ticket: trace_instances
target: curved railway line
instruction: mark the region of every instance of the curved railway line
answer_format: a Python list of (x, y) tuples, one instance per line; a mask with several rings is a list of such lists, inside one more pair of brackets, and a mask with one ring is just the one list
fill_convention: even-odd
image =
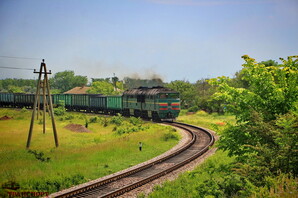
[(209, 150), (209, 147), (213, 145), (214, 141), (214, 137), (211, 133), (204, 129), (199, 127), (186, 124), (182, 123), (172, 122), (174, 123), (167, 122), (165, 124), (177, 127), (182, 129), (188, 132), (191, 137), (189, 142), (176, 151), (154, 161), (128, 171), (107, 178), (102, 180), (96, 180), (68, 189), (55, 193), (50, 195), (50, 197), (64, 197), (62, 198), (71, 197), (115, 197), (136, 188), (165, 175), (187, 164), (193, 160), (197, 158)]

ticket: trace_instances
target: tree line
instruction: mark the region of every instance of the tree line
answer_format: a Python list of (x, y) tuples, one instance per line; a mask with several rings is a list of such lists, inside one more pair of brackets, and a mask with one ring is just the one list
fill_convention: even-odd
[[(49, 79), (51, 89), (53, 94), (59, 93), (63, 93), (75, 87), (89, 86), (91, 88), (86, 92), (91, 94), (120, 95), (125, 90), (142, 86), (146, 87), (163, 86), (176, 90), (180, 93), (181, 105), (182, 108), (191, 111), (203, 110), (209, 113), (215, 112), (224, 113), (225, 104), (222, 99), (213, 96), (216, 91), (216, 87), (211, 85), (208, 78), (197, 80), (194, 84), (186, 80), (176, 80), (169, 83), (165, 83), (160, 79), (137, 79), (129, 77), (125, 77), (121, 82), (117, 76), (110, 78), (92, 78), (89, 84), (87, 76), (75, 75), (74, 71), (62, 71), (64, 72), (59, 72)], [(0, 80), (0, 92), (19, 93), (35, 93), (37, 80), (13, 79)], [(243, 79), (243, 70), (235, 73), (234, 77), (227, 83), (231, 86), (238, 88), (248, 88), (249, 86), (247, 80)], [(279, 64), (275, 61), (271, 60), (260, 62), (266, 66), (275, 66)]]

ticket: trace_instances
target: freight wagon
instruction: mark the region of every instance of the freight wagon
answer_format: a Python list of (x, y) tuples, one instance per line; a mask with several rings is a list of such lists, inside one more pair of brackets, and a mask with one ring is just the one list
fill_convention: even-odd
[(52, 101), (54, 105), (55, 106), (62, 105), (66, 107), (67, 109), (71, 106), (72, 102), (72, 97), (70, 95), (62, 94), (55, 94), (53, 95), (52, 96)]
[(106, 107), (109, 113), (113, 115), (117, 114), (118, 113), (122, 113), (122, 96), (107, 96), (107, 105)]
[[(28, 108), (32, 108), (34, 104), (35, 96), (34, 94), (14, 93), (16, 94), (10, 93), (0, 93), (0, 106), (3, 107), (11, 107), (24, 108), (22, 107)], [(43, 100), (44, 100), (43, 96), (40, 96), (39, 100), (40, 104), (40, 107), (44, 106), (43, 105)], [(49, 103), (49, 99), (47, 95), (46, 98), (48, 105)]]
[(14, 94), (14, 97), (15, 107), (21, 108), (25, 107), (26, 108), (33, 108), (35, 97), (35, 95), (33, 94), (29, 94), (17, 93), (19, 94)]
[(12, 93), (0, 93), (0, 106), (3, 107), (10, 107), (14, 106), (15, 102), (14, 104), (14, 94)]
[(108, 113), (107, 108), (107, 97), (102, 95), (92, 95), (90, 98), (90, 110), (93, 112), (98, 113), (102, 113), (106, 114)]

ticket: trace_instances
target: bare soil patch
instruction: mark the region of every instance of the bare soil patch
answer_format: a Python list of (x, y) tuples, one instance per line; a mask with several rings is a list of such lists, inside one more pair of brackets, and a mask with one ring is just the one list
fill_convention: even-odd
[(12, 117), (6, 116), (6, 115), (2, 117), (1, 116), (0, 120), (8, 120), (12, 119)]
[(79, 124), (68, 124), (68, 125), (63, 128), (65, 128), (72, 131), (77, 132), (92, 132), (84, 126), (83, 126)]

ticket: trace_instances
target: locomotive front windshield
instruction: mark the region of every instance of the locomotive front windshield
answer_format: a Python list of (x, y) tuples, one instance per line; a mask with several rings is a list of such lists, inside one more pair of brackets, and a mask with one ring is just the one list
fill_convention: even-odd
[(162, 99), (178, 99), (179, 98), (179, 94), (177, 93), (161, 93), (160, 95), (159, 93), (159, 98)]

